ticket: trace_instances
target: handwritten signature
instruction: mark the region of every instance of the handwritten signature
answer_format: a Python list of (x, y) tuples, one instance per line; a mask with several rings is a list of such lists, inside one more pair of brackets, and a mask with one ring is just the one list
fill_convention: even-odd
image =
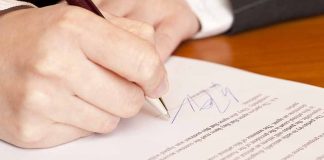
[(191, 107), (189, 108), (194, 112), (201, 112), (205, 110), (209, 110), (214, 108), (220, 113), (224, 113), (233, 105), (239, 103), (238, 99), (229, 88), (224, 86), (220, 84), (212, 84), (209, 88), (202, 90), (197, 93), (193, 95), (188, 95), (182, 102), (179, 108), (173, 118), (171, 122), (172, 125), (178, 117), (180, 112), (181, 112), (185, 106)]

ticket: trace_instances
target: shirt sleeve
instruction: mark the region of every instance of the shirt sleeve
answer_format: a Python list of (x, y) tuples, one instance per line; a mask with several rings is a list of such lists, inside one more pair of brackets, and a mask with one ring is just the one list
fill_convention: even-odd
[(197, 38), (196, 39), (208, 37), (221, 34), (225, 32), (230, 29), (233, 23), (234, 16), (231, 7), (230, 1), (228, 0), (187, 0), (187, 1), (189, 5), (200, 21), (201, 29), (193, 38)]
[(11, 0), (0, 0), (0, 11), (15, 7), (22, 6), (27, 6), (36, 7), (33, 4), (21, 1)]

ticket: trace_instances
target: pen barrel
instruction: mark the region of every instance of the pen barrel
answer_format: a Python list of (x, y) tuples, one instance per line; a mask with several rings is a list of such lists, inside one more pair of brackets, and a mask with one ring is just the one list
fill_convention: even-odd
[(75, 6), (81, 7), (94, 13), (99, 16), (104, 18), (103, 14), (99, 11), (99, 10), (91, 0), (66, 0), (68, 4)]

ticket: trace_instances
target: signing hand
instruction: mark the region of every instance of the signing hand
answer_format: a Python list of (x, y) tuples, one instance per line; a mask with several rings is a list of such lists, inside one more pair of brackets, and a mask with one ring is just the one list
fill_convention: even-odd
[(117, 126), (120, 117), (127, 118), (135, 115), (143, 105), (145, 95), (154, 98), (158, 97), (165, 93), (167, 89), (166, 73), (153, 44), (154, 31), (152, 27), (138, 22), (117, 18), (106, 14), (108, 21), (90, 12), (80, 8), (61, 4), (40, 9), (34, 8), (15, 11), (0, 17), (0, 120), (0, 139), (20, 147), (29, 148), (43, 148), (62, 144), (93, 133), (109, 133)]

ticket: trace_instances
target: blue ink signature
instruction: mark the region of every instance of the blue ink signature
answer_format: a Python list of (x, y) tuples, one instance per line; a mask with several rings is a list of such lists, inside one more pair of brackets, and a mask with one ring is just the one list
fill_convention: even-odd
[(233, 103), (233, 105), (239, 103), (238, 99), (228, 87), (223, 86), (220, 84), (212, 84), (209, 88), (202, 90), (199, 92), (193, 95), (188, 95), (182, 102), (171, 122), (173, 124), (177, 118), (184, 106), (188, 105), (193, 112), (200, 112), (204, 110), (209, 110), (215, 108), (220, 113), (225, 113), (230, 107)]

